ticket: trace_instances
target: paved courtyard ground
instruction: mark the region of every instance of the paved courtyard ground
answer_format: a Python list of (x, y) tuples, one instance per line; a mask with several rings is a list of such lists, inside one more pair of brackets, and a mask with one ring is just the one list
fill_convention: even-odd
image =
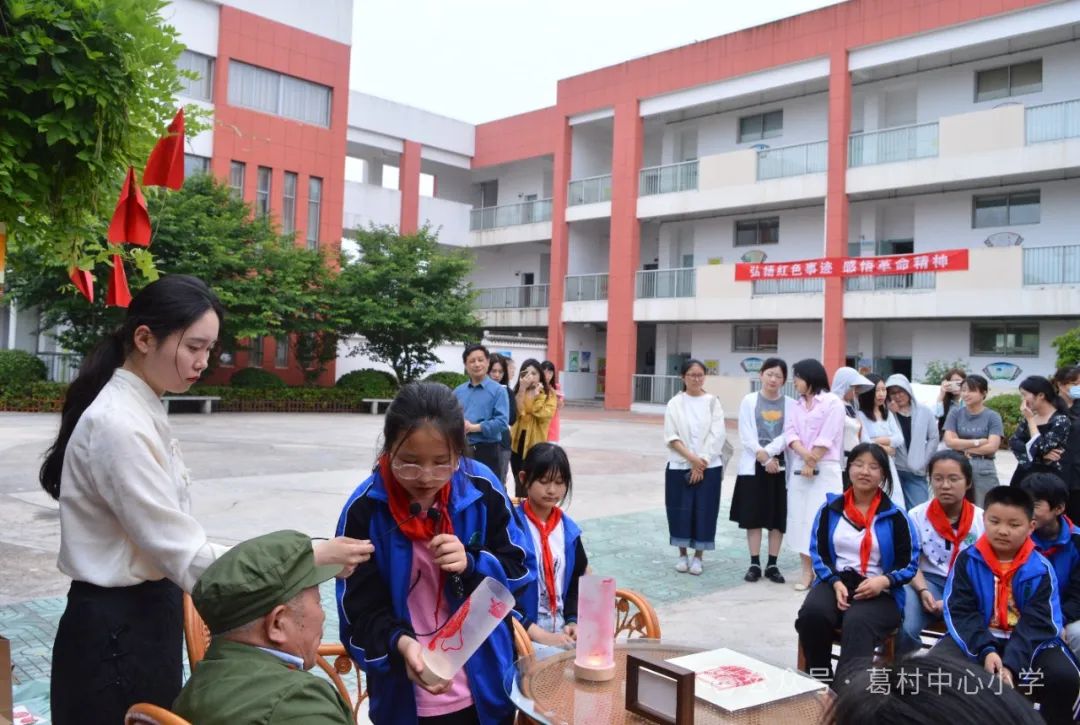
[[(582, 524), (585, 545), (595, 572), (614, 575), (619, 586), (642, 592), (656, 607), (665, 638), (737, 649), (782, 666), (794, 666), (797, 652), (793, 622), (803, 596), (790, 587), (762, 580), (752, 585), (741, 581), (748, 563), (744, 533), (727, 520), (734, 472), (725, 477), (716, 551), (706, 554), (704, 575), (697, 577), (674, 572), (663, 507), (663, 471), (665, 458), (660, 417), (571, 408), (563, 410), (562, 442), (569, 452), (574, 475), (574, 497), (567, 511)], [(338, 414), (215, 414), (172, 415), (172, 423), (193, 476), (194, 513), (214, 540), (227, 544), (280, 528), (295, 528), (316, 536), (331, 536), (345, 498), (371, 469), (379, 446), (382, 416)], [(0, 413), (0, 634), (12, 641), (16, 703), (24, 703), (46, 724), (51, 646), (69, 582), (55, 567), (59, 530), (56, 505), (37, 485), (36, 477), (42, 454), (56, 433), (57, 415)], [(335, 639), (336, 619), (330, 587), (323, 587), (327, 640)], [(786, 550), (779, 563), (792, 582), (798, 573), (798, 558)], [(1007, 482), (1014, 464), (1010, 454), (999, 456), (1000, 476)], [(732, 444), (739, 445), (734, 431), (728, 431)]]

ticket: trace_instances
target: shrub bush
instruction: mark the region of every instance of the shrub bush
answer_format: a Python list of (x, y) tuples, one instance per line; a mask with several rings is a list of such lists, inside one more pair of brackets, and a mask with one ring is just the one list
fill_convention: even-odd
[(241, 369), (232, 375), (229, 384), (234, 387), (254, 389), (270, 389), (287, 387), (285, 382), (272, 373), (264, 369), (251, 367)]
[(61, 412), (64, 398), (68, 386), (64, 383), (46, 382), (36, 382), (27, 386), (15, 389), (9, 387), (0, 389), (0, 410), (27, 412)]
[(436, 382), (444, 384), (452, 390), (462, 383), (468, 382), (469, 378), (466, 374), (449, 371), (438, 371), (427, 376), (424, 380), (426, 382)]
[(0, 390), (23, 390), (28, 388), (34, 383), (47, 380), (47, 369), (45, 363), (33, 354), (22, 350), (0, 350)]
[(371, 369), (362, 369), (347, 373), (337, 380), (336, 387), (350, 391), (360, 398), (393, 398), (398, 388), (398, 383), (394, 375), (386, 371)]
[(1001, 416), (1004, 427), (1004, 443), (1008, 440), (1022, 420), (1019, 408), (1021, 401), (1020, 394), (1009, 394), (997, 395), (985, 401), (986, 407), (996, 411)]

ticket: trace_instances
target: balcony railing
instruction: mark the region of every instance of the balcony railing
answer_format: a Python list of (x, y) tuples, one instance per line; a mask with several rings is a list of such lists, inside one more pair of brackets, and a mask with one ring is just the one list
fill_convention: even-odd
[[(786, 396), (793, 399), (798, 399), (798, 394), (795, 389), (793, 380), (788, 380), (781, 388), (781, 393)], [(760, 378), (751, 378), (751, 392), (757, 392), (761, 390), (762, 386), (762, 382)]]
[(1068, 101), (1030, 107), (1026, 109), (1026, 139), (1028, 144), (1058, 140), (1066, 138), (1080, 137), (1080, 98)]
[(934, 289), (936, 285), (936, 274), (932, 272), (913, 273), (915, 274), (850, 277), (845, 280), (845, 291), (877, 291), (914, 289), (919, 290)]
[(827, 141), (816, 142), (759, 150), (757, 158), (757, 179), (762, 180), (825, 172), (827, 163)]
[(1080, 245), (1064, 245), (1060, 246), (1023, 248), (1023, 284), (1031, 286), (1067, 284), (1080, 284)]
[(611, 174), (570, 181), (568, 189), (568, 206), (605, 202), (611, 200)]
[(472, 209), (470, 213), (470, 230), (474, 231), (551, 221), (551, 199), (543, 199), (507, 205)]
[(805, 279), (788, 279), (756, 280), (752, 281), (752, 295), (799, 294), (819, 294), (823, 292), (823, 280), (819, 278), (809, 278)]
[(695, 267), (655, 270), (641, 270), (636, 273), (636, 298), (641, 299), (694, 297), (695, 293)]
[(565, 290), (564, 299), (569, 302), (576, 301), (591, 301), (608, 300), (608, 273), (580, 275), (570, 275), (565, 278)]
[(851, 168), (938, 156), (938, 122), (932, 122), (888, 129), (852, 134), (849, 138), (849, 157), (848, 164)]
[(682, 390), (684, 381), (678, 376), (654, 375), (633, 375), (633, 386), (634, 392), (633, 402), (660, 404), (667, 404), (669, 400)]
[(549, 290), (549, 284), (510, 287), (484, 288), (476, 289), (476, 300), (475, 304), (477, 309), (526, 308), (548, 308)]
[(47, 379), (52, 382), (69, 383), (75, 378), (82, 360), (81, 356), (75, 353), (40, 352), (35, 355), (45, 363), (47, 371)]
[(698, 160), (694, 160), (678, 163), (641, 169), (639, 183), (639, 196), (643, 196), (692, 190), (696, 190), (698, 186)]

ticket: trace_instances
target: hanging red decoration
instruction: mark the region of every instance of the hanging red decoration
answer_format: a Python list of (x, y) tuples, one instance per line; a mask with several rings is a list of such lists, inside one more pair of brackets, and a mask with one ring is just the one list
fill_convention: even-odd
[(125, 308), (129, 305), (132, 298), (127, 281), (125, 269), (121, 255), (115, 254), (112, 260), (113, 264), (106, 296), (106, 305)]
[(89, 302), (93, 303), (94, 299), (94, 275), (88, 270), (83, 270), (73, 266), (69, 272), (69, 277), (77, 289)]
[(142, 183), (146, 185), (162, 186), (178, 191), (184, 183), (184, 121), (183, 108), (181, 107), (167, 128), (167, 134), (159, 139), (150, 155), (145, 168)]
[(150, 246), (152, 230), (146, 203), (137, 183), (133, 167), (130, 167), (119, 197), (107, 234), (108, 241), (115, 243), (129, 243), (145, 247)]

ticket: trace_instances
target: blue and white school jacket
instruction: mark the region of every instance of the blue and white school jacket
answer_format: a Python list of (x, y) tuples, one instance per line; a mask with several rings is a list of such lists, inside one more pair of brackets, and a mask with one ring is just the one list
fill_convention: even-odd
[[(919, 539), (910, 520), (904, 511), (896, 507), (883, 492), (880, 504), (872, 522), (873, 534), (877, 540), (881, 558), (880, 567), (883, 573), (890, 581), (890, 591), (902, 617), (905, 597), (904, 585), (911, 581), (918, 569), (920, 550)], [(841, 573), (837, 568), (833, 534), (844, 513), (844, 496), (839, 494), (826, 494), (826, 500), (817, 513), (811, 534), (810, 553), (818, 581), (815, 586), (826, 585), (831, 587), (840, 577)]]
[(1066, 624), (1080, 620), (1080, 529), (1071, 523), (1065, 515), (1059, 518), (1059, 533), (1055, 540), (1047, 541), (1038, 536), (1038, 532), (1033, 532), (1031, 536), (1037, 551), (1049, 560), (1055, 572), (1059, 586), (1059, 602), (1063, 619)]
[[(377, 725), (415, 725), (417, 719), (414, 686), (408, 678), (396, 644), (402, 635), (415, 636), (407, 605), (412, 567), (412, 542), (398, 529), (390, 512), (387, 491), (378, 469), (351, 494), (338, 521), (337, 535), (370, 540), (375, 546), (374, 557), (360, 565), (347, 580), (337, 579), (336, 593), (341, 641), (356, 664), (367, 674), (370, 719)], [(466, 546), (467, 567), (462, 576), (466, 598), (487, 575), (506, 586), (515, 595), (534, 578), (526, 545), (528, 536), (514, 519), (511, 505), (502, 488), (486, 471), (480, 476), (464, 459), (452, 476), (448, 508), (455, 534)], [(502, 683), (504, 674), (515, 660), (510, 626), (498, 626), (464, 666), (480, 724), (503, 723), (515, 709)], [(464, 600), (456, 596), (449, 577), (443, 592), (451, 612), (456, 610)]]
[[(570, 517), (563, 513), (561, 523), (564, 529), (564, 558), (565, 566), (563, 574), (563, 621), (568, 624), (577, 621), (578, 588), (578, 579), (585, 574), (588, 562), (581, 538), (581, 529)], [(542, 575), (542, 553), (535, 549), (535, 544), (524, 509), (524, 501), (513, 510), (519, 525), (525, 533), (527, 544), (531, 555), (530, 562), (535, 566), (533, 579), (519, 592), (514, 614), (526, 630), (537, 618), (539, 610), (539, 582)]]

